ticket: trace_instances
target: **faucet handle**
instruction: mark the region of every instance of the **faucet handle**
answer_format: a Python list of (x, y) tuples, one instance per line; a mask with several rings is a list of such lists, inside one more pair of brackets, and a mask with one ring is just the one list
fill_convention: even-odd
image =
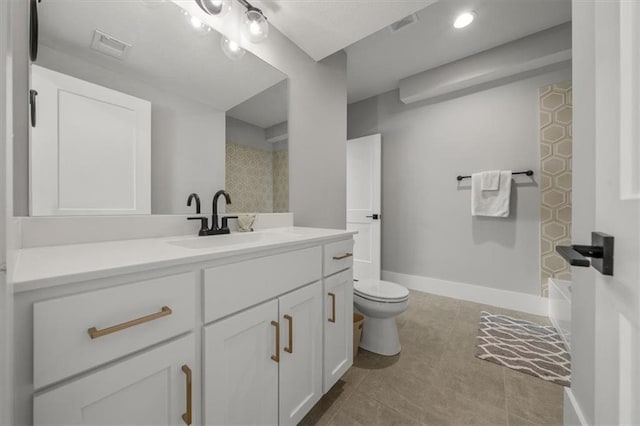
[(204, 236), (208, 235), (207, 233), (209, 230), (208, 221), (208, 217), (202, 216), (198, 216), (196, 217), (188, 217), (187, 220), (200, 220), (201, 222), (201, 227), (199, 231), (199, 236)]
[(225, 216), (223, 217), (222, 218), (222, 229), (227, 229), (228, 227), (228, 220), (231, 219), (238, 219), (238, 216)]

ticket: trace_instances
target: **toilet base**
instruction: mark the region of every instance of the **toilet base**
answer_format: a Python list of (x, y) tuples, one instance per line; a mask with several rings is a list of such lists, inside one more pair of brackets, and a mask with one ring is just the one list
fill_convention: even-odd
[(387, 318), (373, 318), (365, 315), (362, 338), (359, 347), (376, 354), (387, 356), (393, 356), (401, 352), (401, 347), (395, 317)]

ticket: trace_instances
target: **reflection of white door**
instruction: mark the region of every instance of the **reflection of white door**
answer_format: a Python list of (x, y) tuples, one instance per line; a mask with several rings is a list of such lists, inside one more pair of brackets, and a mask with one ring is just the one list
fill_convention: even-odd
[(35, 124), (31, 131), (30, 148), (30, 215), (150, 214), (150, 164), (151, 104), (144, 100), (34, 65), (32, 69), (32, 89), (36, 91)]
[(574, 2), (574, 66), (575, 124), (574, 168), (576, 175), (574, 186), (574, 243), (589, 243), (588, 226), (615, 237), (613, 276), (604, 276), (593, 268), (573, 268), (574, 282), (574, 312), (581, 316), (580, 322), (573, 321), (576, 343), (587, 342), (584, 353), (575, 353), (572, 389), (590, 424), (640, 424), (640, 270), (640, 124), (640, 3), (633, 1), (615, 0), (603, 2)]
[(347, 229), (356, 231), (354, 250), (354, 279), (380, 279), (381, 225), (380, 215), (381, 207), (381, 135), (377, 134), (347, 141)]

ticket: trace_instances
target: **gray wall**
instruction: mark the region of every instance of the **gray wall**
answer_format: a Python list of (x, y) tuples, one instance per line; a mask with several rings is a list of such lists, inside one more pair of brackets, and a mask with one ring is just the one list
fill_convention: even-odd
[(244, 145), (265, 151), (273, 151), (272, 144), (266, 141), (265, 129), (235, 118), (228, 116), (226, 118), (226, 142)]
[(28, 203), (29, 178), (28, 169), (28, 140), (29, 134), (28, 91), (29, 81), (28, 68), (29, 62), (28, 51), (29, 29), (29, 2), (13, 0), (11, 4), (11, 19), (13, 23), (12, 43), (14, 47), (12, 55), (14, 94), (13, 98), (14, 120), (13, 126), (14, 134), (13, 157), (13, 202), (16, 215), (28, 215)]
[(539, 173), (538, 88), (546, 84), (571, 79), (571, 72), (568, 68), (436, 103), (418, 103), (406, 105), (399, 101), (398, 91), (394, 91), (350, 105), (348, 111), (348, 138), (353, 138), (375, 133), (382, 133), (382, 212), (383, 222), (382, 266), (384, 270), (540, 295), (539, 266), (540, 198), (538, 185), (527, 178), (515, 178), (518, 183), (513, 193), (511, 216), (507, 219), (472, 218), (470, 212), (470, 186), (467, 180), (459, 186), (455, 175), (490, 169), (534, 170), (536, 183)]
[(346, 130), (347, 124), (346, 53), (339, 52), (319, 62), (313, 60), (282, 34), (272, 27), (269, 38), (265, 43), (249, 46), (250, 50), (259, 57), (289, 76), (289, 119), (288, 123), (290, 171), (290, 210), (293, 214), (296, 226), (309, 226), (344, 229), (346, 225)]
[(151, 146), (151, 194), (153, 214), (177, 214), (193, 212), (193, 208), (186, 207), (187, 196), (192, 192), (197, 192), (202, 199), (204, 211), (211, 211), (210, 201), (217, 190), (224, 188), (225, 176), (225, 113), (198, 102), (174, 95), (139, 81), (133, 77), (117, 73), (41, 45), (39, 50), (38, 65), (147, 100), (152, 103)]

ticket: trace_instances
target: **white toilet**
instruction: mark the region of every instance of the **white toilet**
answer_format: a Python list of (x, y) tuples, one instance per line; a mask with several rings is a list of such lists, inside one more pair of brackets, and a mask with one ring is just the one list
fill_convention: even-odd
[(360, 347), (366, 350), (380, 355), (391, 356), (398, 354), (401, 349), (395, 318), (408, 308), (409, 291), (404, 287), (393, 282), (369, 279), (364, 279), (354, 282), (354, 304), (357, 310), (365, 316), (365, 320)]

